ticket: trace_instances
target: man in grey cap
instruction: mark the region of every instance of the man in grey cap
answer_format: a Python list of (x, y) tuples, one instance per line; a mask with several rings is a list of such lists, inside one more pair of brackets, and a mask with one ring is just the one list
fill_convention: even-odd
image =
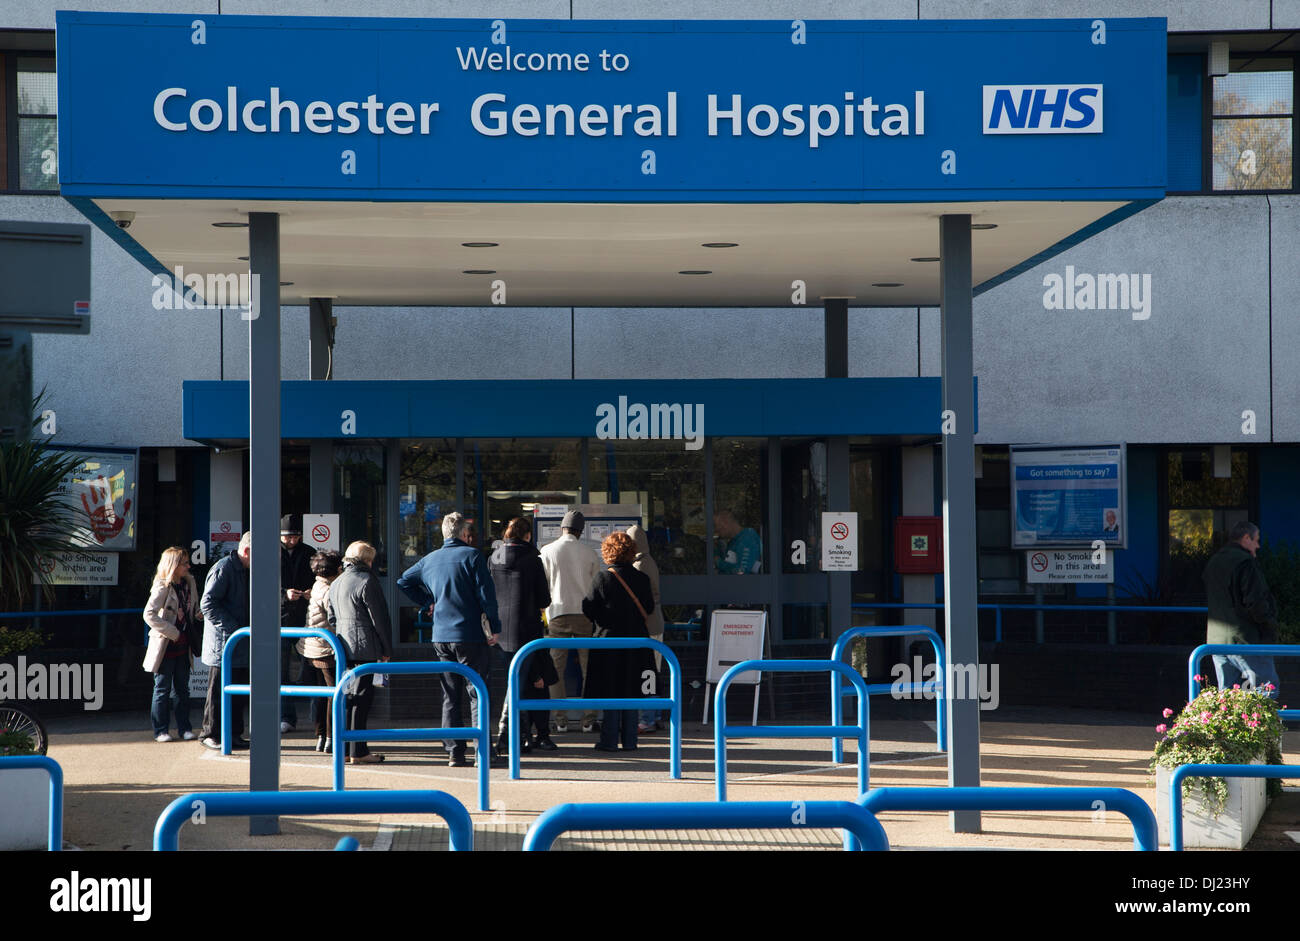
[[(571, 509), (562, 520), (562, 536), (542, 549), (540, 555), (548, 581), (552, 604), (546, 609), (549, 637), (591, 637), (593, 632), (592, 622), (582, 613), (582, 603), (590, 589), (601, 566), (599, 556), (578, 540), (586, 524), (583, 513)], [(554, 648), (551, 652), (559, 681), (550, 688), (551, 698), (566, 698), (565, 672), (569, 650)], [(583, 714), (582, 727), (584, 732), (596, 731), (595, 711), (588, 710)], [(556, 711), (556, 731), (565, 732), (568, 728), (566, 711)], [(585, 688), (588, 662), (588, 650), (579, 650), (579, 659)]]

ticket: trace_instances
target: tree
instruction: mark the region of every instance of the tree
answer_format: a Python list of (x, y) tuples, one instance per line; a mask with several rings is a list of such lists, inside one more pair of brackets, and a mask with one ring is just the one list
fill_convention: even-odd
[[(1290, 189), (1292, 185), (1292, 159), (1293, 147), (1290, 118), (1270, 117), (1238, 117), (1228, 118), (1217, 116), (1214, 120), (1213, 186), (1217, 190), (1261, 190)], [(1290, 110), (1286, 102), (1276, 101), (1263, 111), (1235, 91), (1216, 96), (1215, 107), (1216, 115), (1246, 115), (1254, 113), (1286, 113)]]

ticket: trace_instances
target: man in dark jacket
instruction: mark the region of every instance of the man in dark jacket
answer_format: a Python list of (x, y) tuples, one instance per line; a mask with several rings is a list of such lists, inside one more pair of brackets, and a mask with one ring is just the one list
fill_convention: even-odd
[[(305, 627), (310, 590), (316, 579), (309, 566), (314, 550), (302, 543), (302, 519), (300, 515), (292, 514), (281, 517), (281, 584), (280, 619), (282, 627)], [(291, 662), (296, 659), (302, 661), (294, 650), (295, 640), (283, 640), (281, 652), (281, 685), (290, 685), (292, 681)], [(281, 732), (286, 733), (296, 727), (296, 710), (294, 698), (281, 697)], [(316, 672), (307, 666), (300, 669), (300, 675), (308, 679), (311, 685), (316, 685), (313, 678)]]
[[(249, 566), (251, 562), (251, 531), (243, 534), (236, 552), (218, 561), (208, 573), (200, 606), (205, 620), (202, 661), (209, 667), (209, 683), (200, 738), (203, 745), (211, 749), (221, 749), (221, 655), (227, 640), (234, 632), (249, 623)], [(232, 655), (230, 682), (240, 684), (248, 682), (248, 642), (243, 642)], [(247, 748), (247, 742), (241, 738), (246, 697), (235, 696), (232, 702), (232, 748)]]
[[(1275, 602), (1256, 560), (1256, 553), (1260, 545), (1259, 530), (1255, 524), (1242, 520), (1231, 529), (1228, 543), (1211, 558), (1203, 574), (1207, 596), (1207, 644), (1248, 644), (1275, 643), (1277, 639), (1277, 611)], [(1213, 659), (1220, 689), (1238, 684), (1263, 691), (1265, 684), (1272, 684), (1271, 697), (1277, 698), (1279, 681), (1272, 657), (1226, 655), (1215, 655)]]
[[(493, 581), (482, 555), (473, 545), (474, 521), (455, 511), (443, 518), (444, 545), (404, 572), (396, 583), (420, 608), (430, 610), (433, 622), (432, 644), (440, 660), (460, 663), (475, 671), (486, 683), (490, 665), (488, 646), (497, 644), (501, 630)], [(464, 727), (460, 697), (467, 684), (464, 677), (454, 673), (439, 674), (443, 695), (443, 728)], [(465, 766), (465, 739), (446, 741), (450, 767)], [(473, 724), (478, 725), (480, 705), (476, 689), (470, 684), (469, 691)]]

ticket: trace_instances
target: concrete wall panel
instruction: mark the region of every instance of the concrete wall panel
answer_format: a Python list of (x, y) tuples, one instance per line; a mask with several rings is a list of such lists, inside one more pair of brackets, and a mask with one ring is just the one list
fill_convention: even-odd
[[(981, 380), (979, 440), (987, 443), (1115, 439), (1150, 442), (1264, 442), (1269, 438), (1268, 209), (1263, 197), (1169, 198), (975, 299), (975, 369)], [(1151, 274), (1150, 319), (1136, 320), (1125, 310), (1045, 310), (1045, 275), (1065, 275), (1068, 265), (1081, 273)], [(1242, 410), (1255, 410), (1258, 435), (1242, 435)]]
[(1272, 297), (1273, 334), (1272, 341), (1274, 441), (1300, 442), (1300, 197), (1294, 196), (1271, 197)]
[(919, 0), (921, 19), (1070, 18), (1143, 17), (1166, 17), (1170, 32), (1188, 31), (1270, 29), (1270, 0), (1158, 0), (1006, 0)]
[(573, 0), (573, 18), (579, 19), (744, 19), (790, 20), (796, 18), (807, 20), (830, 19), (916, 19), (916, 0), (807, 0), (794, 7), (787, 3), (764, 0), (753, 2), (746, 0), (718, 0), (705, 4), (684, 0), (662, 0), (649, 8), (638, 0)]
[(918, 375), (918, 308), (851, 308), (849, 316), (849, 375), (853, 377), (914, 377)]
[(1272, 0), (1272, 29), (1300, 29), (1300, 0)]
[(110, 12), (169, 13), (211, 15), (218, 13), (218, 0), (128, 0), (78, 0), (74, 4), (64, 0), (6, 0), (0, 13), (0, 29), (32, 29), (53, 30), (55, 26), (55, 10), (74, 9), (84, 12)]

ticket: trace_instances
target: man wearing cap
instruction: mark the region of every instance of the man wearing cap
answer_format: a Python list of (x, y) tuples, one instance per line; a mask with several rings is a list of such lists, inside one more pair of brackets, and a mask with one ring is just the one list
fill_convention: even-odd
[[(593, 632), (592, 622), (582, 613), (582, 603), (591, 588), (601, 564), (599, 556), (578, 540), (586, 524), (582, 512), (571, 510), (562, 519), (562, 536), (542, 549), (540, 553), (549, 586), (552, 603), (546, 610), (549, 637), (591, 637)], [(565, 672), (569, 649), (552, 649), (551, 653), (559, 680), (550, 689), (551, 698), (566, 698)], [(589, 710), (583, 714), (582, 728), (585, 733), (596, 729), (595, 711)], [(567, 732), (567, 716), (563, 710), (556, 713), (556, 731)], [(582, 648), (579, 657), (584, 686), (587, 678), (588, 651)]]
[[(280, 618), (282, 627), (305, 627), (310, 592), (315, 578), (309, 566), (314, 550), (302, 543), (302, 517), (296, 513), (281, 517), (281, 583)], [(296, 640), (283, 640), (281, 654), (281, 685), (291, 685), (291, 659), (300, 660), (300, 675), (308, 680), (310, 685), (315, 685), (314, 678), (319, 673), (301, 662), (301, 657), (294, 653)], [(281, 732), (285, 733), (296, 727), (296, 708), (293, 698), (281, 697)]]

